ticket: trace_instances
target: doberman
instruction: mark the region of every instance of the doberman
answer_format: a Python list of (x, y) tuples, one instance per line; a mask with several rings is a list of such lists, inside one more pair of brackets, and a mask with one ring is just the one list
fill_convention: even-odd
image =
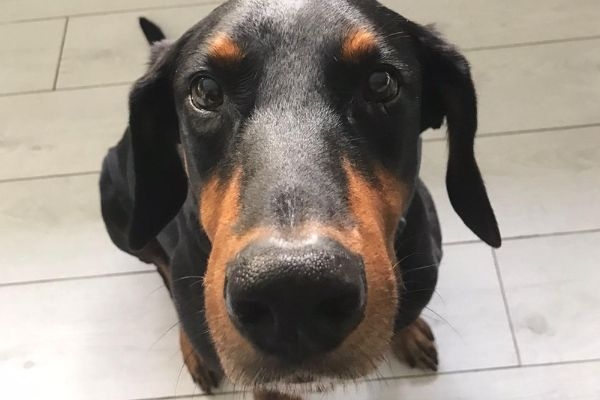
[(476, 96), (467, 60), (432, 28), (413, 23), (373, 0), (231, 0), (222, 5), (175, 41), (167, 41), (159, 27), (142, 18), (141, 25), (152, 48), (149, 69), (133, 86), (129, 100), (129, 125), (123, 137), (105, 158), (100, 182), (103, 217), (112, 240), (121, 249), (158, 268), (169, 290), (181, 321), (180, 340), (185, 362), (198, 385), (209, 394), (225, 376), (234, 383), (254, 390), (256, 399), (296, 399), (305, 391), (317, 390), (371, 373), (389, 350), (413, 366), (437, 369), (437, 355), (433, 334), (420, 315), (433, 294), (442, 255), (440, 230), (433, 202), (419, 175), (422, 131), (447, 123), (449, 146), (446, 182), (451, 205), (469, 228), (493, 248), (501, 245), (500, 234), (473, 151), (477, 121)]

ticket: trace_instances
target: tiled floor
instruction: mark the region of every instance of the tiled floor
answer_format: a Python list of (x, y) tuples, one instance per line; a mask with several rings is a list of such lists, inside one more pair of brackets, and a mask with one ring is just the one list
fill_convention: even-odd
[[(349, 399), (462, 400), (529, 400), (600, 399), (600, 59), (600, 2), (596, 0), (523, 0), (519, 2), (458, 0), (385, 0), (386, 4), (421, 22), (437, 22), (440, 29), (461, 46), (472, 63), (480, 98), (480, 136), (476, 150), (506, 241), (497, 253), (477, 241), (450, 209), (443, 183), (446, 146), (439, 133), (427, 134), (422, 175), (436, 198), (447, 245), (440, 286), (426, 314), (436, 333), (441, 354), (441, 373), (429, 375), (390, 362), (368, 381), (316, 398)], [(100, 220), (96, 185), (101, 157), (121, 134), (126, 122), (126, 95), (129, 83), (143, 71), (148, 51), (135, 21), (141, 13), (157, 21), (174, 37), (208, 12), (215, 3), (189, 0), (6, 0), (0, 2), (0, 399), (153, 399), (201, 397), (182, 366), (177, 343), (176, 317), (159, 277), (147, 266), (119, 252), (110, 243)], [(220, 399), (241, 399), (242, 393), (224, 393)]]

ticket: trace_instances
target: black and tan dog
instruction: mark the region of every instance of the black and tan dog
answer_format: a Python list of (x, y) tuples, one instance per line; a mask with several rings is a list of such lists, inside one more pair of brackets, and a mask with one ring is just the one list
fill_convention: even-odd
[(491, 246), (500, 246), (500, 234), (474, 156), (473, 145), (477, 122), (475, 93), (466, 59), (430, 29), (413, 23), (372, 0), (234, 0), (221, 6), (174, 42), (164, 41), (160, 29), (144, 19), (141, 24), (153, 45), (150, 68), (131, 90), (129, 127), (120, 142), (106, 155), (101, 176), (102, 211), (109, 234), (119, 248), (157, 266), (170, 291), (181, 322), (181, 345), (186, 363), (198, 384), (208, 393), (226, 376), (237, 385), (254, 388), (257, 400), (295, 398), (302, 389), (317, 389), (329, 382), (357, 378), (373, 371), (389, 349), (412, 365), (437, 369), (437, 355), (431, 330), (419, 316), (434, 291), (441, 254), (440, 231), (432, 199), (418, 176), (422, 132), (447, 122), (449, 143), (447, 189), (454, 209), (470, 229)]

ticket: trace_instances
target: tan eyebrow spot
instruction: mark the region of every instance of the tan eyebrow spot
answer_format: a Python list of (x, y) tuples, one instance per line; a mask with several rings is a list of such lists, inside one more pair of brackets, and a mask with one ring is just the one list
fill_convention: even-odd
[(342, 58), (346, 61), (359, 61), (360, 58), (372, 51), (376, 48), (376, 38), (373, 32), (366, 28), (359, 28), (351, 31), (343, 40), (341, 52)]
[(233, 63), (241, 61), (243, 57), (243, 53), (240, 47), (227, 35), (223, 33), (218, 33), (209, 43), (208, 53), (210, 57), (218, 61), (226, 63)]

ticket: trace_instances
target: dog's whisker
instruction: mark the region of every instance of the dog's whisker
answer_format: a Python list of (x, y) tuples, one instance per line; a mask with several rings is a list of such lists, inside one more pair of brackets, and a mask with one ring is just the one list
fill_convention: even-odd
[(443, 316), (432, 309), (427, 306), (423, 309), (430, 312), (440, 319), (450, 327), (457, 335), (457, 336), (461, 338), (461, 340), (465, 340), (464, 339), (461, 333), (445, 318)]
[(385, 39), (389, 39), (393, 37), (400, 38), (410, 38), (411, 36), (405, 32), (398, 32), (394, 33), (383, 36)]
[(166, 289), (167, 291), (170, 289), (163, 284), (162, 284), (157, 287), (151, 290), (147, 295), (147, 297), (151, 296), (152, 295), (158, 291), (162, 289)]
[(204, 283), (204, 279), (200, 279), (200, 280), (194, 282), (190, 284), (190, 288), (195, 286), (199, 284), (203, 285), (202, 284)]
[(186, 276), (178, 278), (174, 280), (173, 279), (173, 283), (178, 282), (189, 279), (199, 279), (203, 280), (204, 278), (204, 276), (196, 275), (189, 275), (191, 276)]
[(418, 293), (426, 291), (433, 291), (434, 289), (434, 287), (427, 287), (423, 288), (417, 289), (405, 291), (403, 294), (407, 294)]
[(180, 324), (182, 322), (179, 320), (172, 325), (163, 333), (151, 344), (150, 349), (151, 349), (161, 340), (174, 328)]
[[(186, 358), (184, 354), (184, 361), (183, 361), (180, 369), (179, 370), (178, 376), (176, 382), (176, 384), (174, 390), (174, 395), (177, 396), (177, 391), (178, 385), (182, 375), (183, 371), (183, 370), (186, 366), (186, 361), (185, 363)], [(191, 352), (190, 353), (191, 355)]]
[(438, 267), (438, 263), (435, 263), (431, 264), (419, 267), (409, 269), (403, 272), (404, 275), (417, 271), (426, 269), (430, 268), (434, 268)]

